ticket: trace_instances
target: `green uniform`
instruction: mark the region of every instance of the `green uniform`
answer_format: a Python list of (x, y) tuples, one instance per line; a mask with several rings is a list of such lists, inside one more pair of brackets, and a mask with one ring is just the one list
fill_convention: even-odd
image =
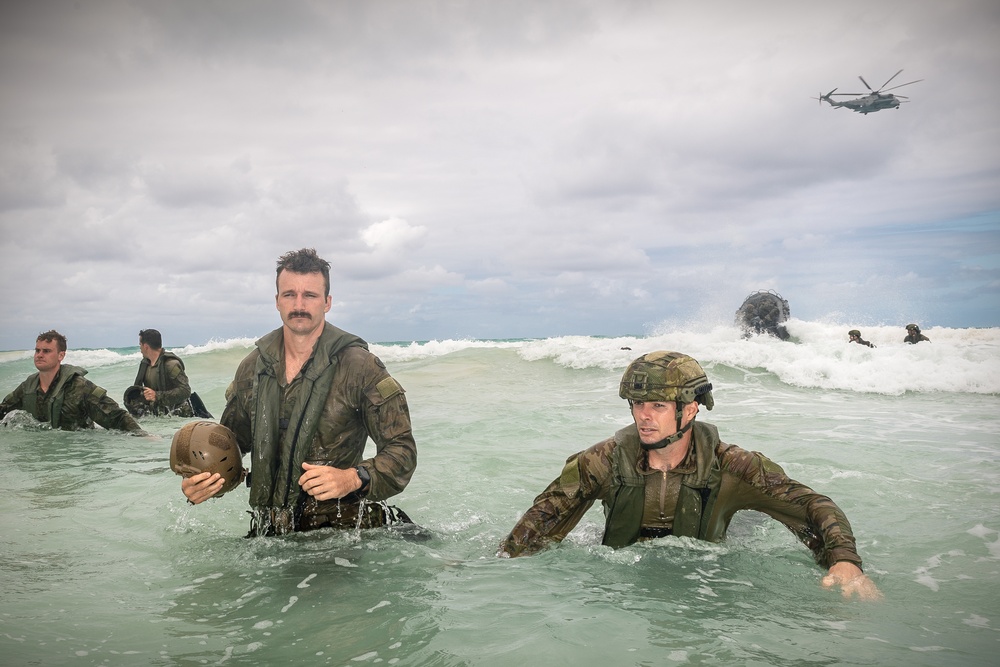
[(904, 343), (913, 344), (926, 341), (926, 342), (930, 342), (929, 338), (921, 333), (908, 333), (903, 340)]
[[(227, 404), (220, 422), (234, 432), (242, 452), (251, 452), (251, 503), (254, 519), (251, 533), (279, 533), (341, 523), (333, 520), (348, 511), (347, 504), (358, 504), (359, 497), (319, 502), (301, 491), (297, 481), (303, 472), (302, 462), (346, 469), (361, 464), (372, 477), (363, 497), (378, 502), (400, 493), (407, 485), (416, 465), (416, 450), (404, 391), (362, 340), (327, 323), (311, 357), (291, 382), (286, 382), (282, 328), (276, 330), (257, 341), (257, 348), (242, 361), (227, 394)], [(376, 456), (362, 461), (369, 436), (376, 446)]]
[(760, 511), (781, 522), (812, 551), (817, 562), (826, 568), (841, 560), (861, 566), (850, 524), (834, 501), (787, 477), (781, 467), (760, 454), (721, 442), (714, 425), (694, 422), (692, 447), (683, 463), (669, 472), (648, 469), (635, 425), (624, 428), (612, 437), (568, 458), (561, 475), (542, 492), (500, 546), (500, 555), (517, 556), (530, 554), (566, 537), (597, 499), (603, 503), (606, 521), (603, 543), (617, 548), (644, 539), (669, 535), (687, 536), (710, 541), (722, 541), (735, 512), (746, 509)]
[(63, 363), (46, 393), (42, 391), (38, 373), (33, 374), (6, 397), (0, 407), (0, 417), (15, 409), (23, 409), (40, 421), (49, 423), (55, 428), (74, 430), (93, 427), (95, 422), (105, 428), (137, 433), (145, 433), (136, 421), (108, 395), (105, 390), (85, 378), (87, 370)]
[(142, 386), (153, 389), (156, 393), (156, 399), (148, 410), (153, 414), (158, 415), (170, 414), (183, 417), (190, 417), (194, 415), (190, 401), (191, 391), (189, 381), (186, 375), (184, 364), (178, 356), (171, 352), (162, 351), (155, 365), (144, 364), (145, 373), (142, 377)]

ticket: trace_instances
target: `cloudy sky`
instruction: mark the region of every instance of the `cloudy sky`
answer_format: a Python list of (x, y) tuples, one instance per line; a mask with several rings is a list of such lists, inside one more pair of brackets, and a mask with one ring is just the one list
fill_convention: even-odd
[[(848, 323), (967, 327), (1000, 326), (1000, 8), (996, 0), (787, 2), (560, 1), (180, 2), (35, 2), (0, 3), (0, 349), (27, 349), (39, 331), (57, 327), (75, 348), (134, 345), (139, 328), (159, 328), (167, 347), (262, 334), (279, 324), (273, 298), (274, 261), (285, 250), (313, 246), (334, 265), (332, 322), (372, 341), (645, 334), (663, 325), (728, 323), (744, 297), (756, 289), (775, 289), (790, 301), (793, 317)], [(909, 104), (865, 116), (809, 99), (829, 90), (866, 93), (858, 75), (876, 88), (898, 70)]]

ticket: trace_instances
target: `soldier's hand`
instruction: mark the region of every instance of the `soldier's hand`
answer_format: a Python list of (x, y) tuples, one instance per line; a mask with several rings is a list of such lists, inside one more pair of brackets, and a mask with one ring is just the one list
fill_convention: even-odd
[(188, 501), (194, 504), (199, 504), (215, 496), (222, 488), (225, 481), (219, 473), (202, 472), (191, 476), (182, 478), (181, 489)]
[(883, 595), (874, 582), (855, 564), (845, 561), (840, 561), (830, 567), (828, 573), (822, 580), (822, 585), (828, 589), (840, 585), (843, 597), (850, 598), (855, 595), (864, 600), (882, 600)]
[(155, 402), (156, 396), (156, 391), (147, 387), (143, 389), (143, 395), (146, 400), (151, 402)]
[(303, 462), (302, 466), (305, 471), (298, 481), (303, 490), (320, 501), (342, 498), (361, 487), (361, 481), (355, 469), (341, 469), (329, 466), (314, 465)]

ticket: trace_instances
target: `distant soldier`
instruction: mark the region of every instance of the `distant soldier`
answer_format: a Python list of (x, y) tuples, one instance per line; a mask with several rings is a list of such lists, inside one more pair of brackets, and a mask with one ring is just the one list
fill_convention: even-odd
[(914, 344), (924, 341), (930, 342), (929, 338), (922, 334), (918, 325), (911, 323), (906, 326), (907, 336), (903, 339), (903, 343)]
[(848, 332), (849, 338), (849, 343), (855, 343), (872, 348), (877, 347), (870, 342), (862, 339), (860, 330), (853, 329)]
[(52, 427), (67, 430), (93, 428), (96, 423), (107, 429), (115, 429), (139, 435), (147, 435), (129, 413), (108, 396), (106, 390), (84, 378), (88, 371), (75, 366), (62, 364), (67, 348), (66, 337), (56, 331), (51, 330), (38, 335), (34, 352), (34, 364), (38, 372), (30, 376), (0, 403), (0, 419), (15, 408), (25, 410), (40, 422), (48, 422)]
[(696, 360), (680, 353), (660, 351), (647, 354), (630, 363), (623, 376), (618, 394), (628, 400), (634, 422), (609, 438), (568, 458), (559, 476), (538, 497), (501, 544), (497, 554), (502, 557), (529, 555), (565, 538), (597, 499), (603, 503), (606, 520), (602, 543), (617, 549), (640, 541), (673, 535), (712, 541), (724, 540), (731, 518), (740, 510), (758, 510), (781, 522), (812, 552), (817, 562), (829, 571), (822, 581), (825, 587), (840, 586), (845, 596), (856, 595), (873, 600), (882, 596), (877, 587), (862, 571), (851, 526), (841, 509), (829, 498), (789, 478), (780, 466), (760, 454), (721, 441), (715, 426), (694, 420), (701, 406), (713, 409), (712, 385)]
[(136, 416), (142, 416), (146, 414), (190, 417), (194, 415), (190, 399), (192, 394), (189, 382), (183, 362), (177, 355), (162, 348), (162, 337), (159, 331), (154, 329), (145, 329), (139, 332), (139, 344), (142, 360), (133, 386), (125, 391), (124, 402), (130, 413)]

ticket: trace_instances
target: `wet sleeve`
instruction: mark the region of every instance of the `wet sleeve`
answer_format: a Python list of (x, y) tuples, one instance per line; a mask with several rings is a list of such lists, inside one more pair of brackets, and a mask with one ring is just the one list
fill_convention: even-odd
[(20, 385), (13, 391), (8, 394), (0, 405), (0, 419), (6, 416), (10, 411), (21, 408), (22, 404), (23, 389), (23, 385)]
[(189, 381), (181, 364), (172, 359), (166, 361), (166, 371), (169, 378), (171, 389), (157, 391), (156, 405), (171, 410), (190, 398), (191, 392)]
[(401, 385), (387, 373), (379, 360), (372, 356), (368, 361), (362, 408), (365, 426), (369, 436), (376, 446), (376, 456), (361, 463), (370, 473), (371, 481), (364, 495), (372, 501), (384, 500), (401, 493), (409, 482), (417, 464), (417, 450), (412, 428), (405, 392)]
[(611, 474), (610, 452), (613, 438), (567, 458), (559, 476), (539, 495), (499, 546), (498, 555), (502, 557), (515, 557), (534, 554), (551, 544), (561, 542), (579, 522), (597, 499), (603, 497), (607, 490)]
[(244, 455), (250, 451), (252, 446), (252, 426), (250, 418), (249, 402), (252, 396), (252, 378), (241, 378), (239, 371), (236, 377), (230, 384), (225, 392), (226, 404), (220, 422), (235, 434), (240, 450)]
[(862, 562), (857, 550), (851, 526), (844, 512), (828, 497), (788, 477), (780, 466), (761, 454), (733, 447), (724, 454), (723, 473), (735, 476), (737, 488), (733, 493), (740, 497), (738, 509), (750, 509), (765, 513), (783, 524), (806, 546), (811, 550), (817, 563), (826, 568), (840, 561), (849, 561), (861, 567)]
[(96, 423), (107, 429), (118, 430), (136, 434), (145, 434), (144, 430), (126, 410), (122, 408), (107, 394), (106, 390), (79, 376), (75, 383), (83, 383), (80, 387), (90, 418)]

